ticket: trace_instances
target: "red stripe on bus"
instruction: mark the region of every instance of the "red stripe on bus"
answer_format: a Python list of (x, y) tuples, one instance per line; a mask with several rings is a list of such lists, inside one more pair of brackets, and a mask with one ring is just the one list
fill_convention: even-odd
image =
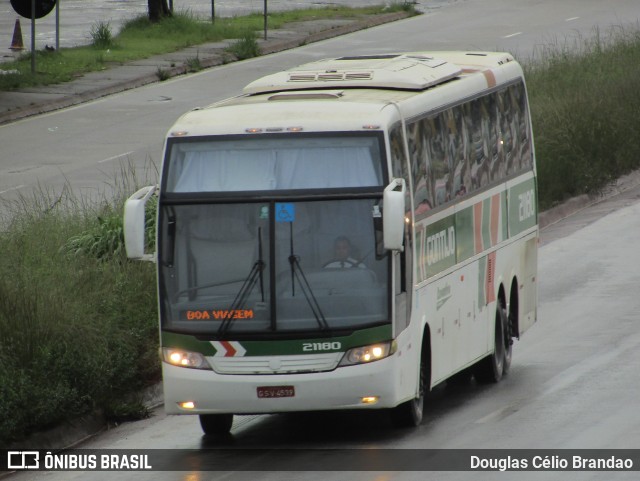
[(487, 262), (485, 290), (486, 300), (487, 304), (488, 304), (496, 300), (495, 296), (494, 283), (495, 271), (496, 253), (495, 251), (487, 255)]
[(497, 194), (491, 197), (491, 212), (490, 225), (491, 245), (493, 246), (497, 244), (499, 240), (498, 237), (498, 231), (500, 215), (500, 194)]
[(485, 70), (482, 72), (487, 82), (487, 87), (490, 88), (495, 87), (497, 83), (495, 75), (492, 70), (487, 69), (489, 70)]
[(224, 357), (234, 357), (237, 352), (236, 350), (230, 342), (226, 341), (220, 341), (223, 347), (225, 348), (226, 352)]

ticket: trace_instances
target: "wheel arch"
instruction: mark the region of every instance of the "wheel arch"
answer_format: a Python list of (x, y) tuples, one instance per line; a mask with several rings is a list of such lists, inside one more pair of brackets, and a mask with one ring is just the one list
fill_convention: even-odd
[(507, 313), (511, 337), (515, 337), (519, 339), (519, 332), (520, 334), (519, 325), (519, 285), (517, 276), (514, 275), (510, 288), (509, 301)]
[(426, 384), (430, 392), (432, 385), (432, 359), (431, 340), (431, 336), (429, 324), (425, 324), (423, 331), (421, 345), (421, 353), (420, 362), (426, 362), (427, 366), (427, 378), (428, 382)]
[(502, 281), (501, 281), (499, 285), (497, 293), (496, 302), (500, 303), (500, 306), (505, 309), (507, 308), (507, 305), (504, 285)]

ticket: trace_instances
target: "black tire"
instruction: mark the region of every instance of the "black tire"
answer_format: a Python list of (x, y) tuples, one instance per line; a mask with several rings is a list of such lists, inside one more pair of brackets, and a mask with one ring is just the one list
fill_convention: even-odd
[(513, 317), (511, 313), (508, 317), (505, 311), (504, 313), (504, 341), (505, 351), (504, 355), (503, 376), (507, 374), (509, 370), (511, 364), (512, 358), (513, 336), (513, 325), (514, 327)]
[(496, 311), (494, 335), (495, 347), (494, 352), (480, 361), (475, 368), (474, 373), (476, 380), (481, 383), (498, 383), (506, 372), (505, 365), (511, 363), (511, 342), (510, 337), (507, 341), (507, 318), (505, 310), (499, 302)]
[(420, 364), (419, 385), (418, 396), (396, 407), (391, 410), (391, 418), (394, 425), (398, 427), (415, 427), (421, 424), (423, 417), (425, 393), (426, 393), (429, 373), (429, 368), (423, 352), (423, 355)]
[(225, 436), (229, 435), (233, 421), (233, 414), (205, 414), (200, 416), (199, 414), (200, 424), (204, 433), (211, 436)]

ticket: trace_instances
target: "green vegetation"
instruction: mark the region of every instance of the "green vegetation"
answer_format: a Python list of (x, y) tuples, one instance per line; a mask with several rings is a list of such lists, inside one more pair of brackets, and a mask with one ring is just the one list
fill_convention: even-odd
[(539, 178), (539, 196), (542, 210), (577, 195), (597, 193), (622, 175), (640, 167), (640, 94), (640, 31), (627, 31), (619, 29), (603, 36), (598, 33), (591, 40), (577, 39), (574, 44), (556, 45), (545, 49), (525, 68), (531, 108)]
[(113, 37), (109, 21), (108, 23), (101, 21), (91, 27), (90, 34), (93, 40), (92, 45), (97, 49), (106, 49), (110, 48), (114, 46)]
[(2, 337), (0, 350), (0, 447), (33, 432), (52, 426), (86, 413), (100, 412), (111, 421), (127, 420), (147, 415), (146, 408), (132, 395), (160, 380), (157, 346), (157, 324), (154, 264), (128, 261), (124, 253), (122, 227), (122, 202), (105, 202), (93, 207), (82, 205), (68, 191), (56, 197), (44, 193), (33, 199), (25, 199), (8, 207), (11, 212), (0, 233), (0, 273), (0, 330)]
[[(1, 64), (0, 69), (16, 73), (0, 75), (0, 91), (65, 82), (89, 72), (103, 70), (111, 66), (155, 55), (171, 52), (191, 46), (228, 39), (239, 40), (229, 48), (231, 53), (242, 59), (260, 55), (255, 33), (263, 30), (265, 18), (260, 14), (229, 18), (218, 18), (213, 23), (209, 19), (199, 18), (188, 12), (182, 12), (153, 23), (144, 15), (126, 22), (118, 34), (113, 35), (109, 22), (99, 22), (91, 27), (92, 45), (65, 49), (56, 52), (42, 51), (36, 52), (37, 73), (31, 74), (31, 53), (26, 53), (15, 61)], [(268, 16), (268, 30), (278, 29), (288, 23), (315, 19), (354, 18), (396, 11), (406, 11), (414, 15), (413, 3), (397, 2), (388, 7), (380, 6), (353, 9), (339, 6), (316, 9), (307, 9), (284, 12), (271, 12)], [(161, 80), (165, 80), (164, 73), (159, 71), (158, 75)]]
[(256, 35), (254, 31), (248, 30), (244, 34), (242, 39), (238, 40), (229, 47), (228, 51), (235, 56), (238, 60), (242, 60), (255, 57), (260, 55), (260, 51)]

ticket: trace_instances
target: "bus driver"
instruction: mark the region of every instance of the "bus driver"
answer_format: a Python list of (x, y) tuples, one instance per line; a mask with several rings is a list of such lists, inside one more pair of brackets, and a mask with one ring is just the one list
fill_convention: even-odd
[(350, 240), (345, 236), (338, 236), (334, 242), (334, 258), (323, 266), (325, 268), (353, 268), (351, 267), (367, 268), (361, 261), (357, 260), (351, 256), (352, 252), (352, 246)]

